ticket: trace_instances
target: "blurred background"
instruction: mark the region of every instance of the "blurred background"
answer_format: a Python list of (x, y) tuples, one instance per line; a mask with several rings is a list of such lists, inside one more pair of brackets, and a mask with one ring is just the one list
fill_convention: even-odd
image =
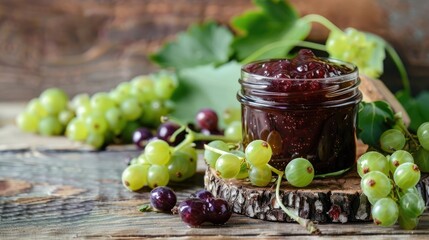
[[(190, 24), (210, 19), (227, 24), (232, 17), (254, 7), (250, 0), (85, 0), (69, 0), (65, 1), (43, 0), (32, 1), (24, 0), (0, 0), (0, 102), (25, 101), (37, 96), (46, 88), (55, 86), (63, 89), (72, 96), (78, 93), (91, 93), (111, 89), (121, 82), (126, 81), (139, 74), (153, 72), (158, 67), (149, 62), (146, 56), (160, 47), (165, 41), (170, 40), (180, 31), (185, 30)], [(377, 34), (383, 37), (395, 47), (405, 64), (409, 73), (414, 94), (429, 87), (429, 27), (429, 3), (425, 0), (355, 0), (351, 1), (335, 0), (305, 0), (290, 0), (301, 15), (315, 13), (323, 15), (341, 28), (352, 27)], [(393, 92), (401, 88), (400, 77), (390, 59), (386, 59), (385, 72), (382, 79)], [(324, 43), (328, 32), (321, 26), (315, 26), (310, 36), (310, 40)]]

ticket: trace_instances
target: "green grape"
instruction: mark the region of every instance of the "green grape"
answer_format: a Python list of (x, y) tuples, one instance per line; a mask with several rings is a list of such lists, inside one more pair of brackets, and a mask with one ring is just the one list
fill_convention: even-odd
[(417, 194), (412, 192), (408, 192), (404, 194), (404, 195), (400, 197), (399, 204), (401, 214), (409, 218), (416, 218), (423, 214), (423, 213), (425, 209), (425, 203), (420, 194)]
[(16, 118), (16, 123), (17, 125), (22, 131), (30, 133), (36, 133), (38, 130), (39, 123), (40, 119), (37, 116), (27, 112), (21, 112)]
[(118, 106), (124, 101), (130, 97), (130, 93), (129, 95), (128, 92), (122, 91), (115, 89), (113, 90), (111, 90), (108, 94), (111, 100), (112, 99), (114, 101), (117, 106)]
[(270, 168), (266, 165), (260, 165), (258, 166), (253, 166), (250, 168), (249, 175), (249, 179), (253, 186), (264, 187), (268, 185), (271, 181), (272, 177), (272, 173)]
[(57, 88), (49, 88), (42, 92), (39, 98), (42, 105), (48, 112), (50, 114), (55, 115), (59, 113), (59, 112), (67, 107), (68, 101), (68, 97), (66, 93), (62, 90)]
[(394, 151), (402, 149), (405, 145), (406, 141), (404, 134), (400, 131), (396, 129), (389, 129), (382, 133), (380, 137), (380, 147), (385, 151), (391, 153), (395, 152)]
[(72, 110), (77, 111), (77, 108), (80, 106), (90, 106), (90, 98), (88, 94), (87, 93), (83, 93), (74, 96), (70, 103), (70, 106)]
[(398, 222), (401, 228), (405, 230), (411, 230), (415, 229), (418, 225), (419, 221), (419, 218), (410, 218), (406, 216), (402, 216), (401, 211), (400, 212), (398, 219)]
[(171, 109), (166, 105), (168, 105), (168, 101), (163, 101), (155, 100), (157, 101), (152, 101), (144, 106), (144, 110), (140, 118), (140, 122), (141, 121), (143, 125), (148, 126), (156, 127), (157, 126), (161, 123), (160, 120), (161, 116), (164, 116), (169, 115), (167, 114), (171, 112)]
[(121, 103), (120, 108), (123, 115), (126, 120), (131, 121), (138, 119), (142, 113), (142, 109), (143, 110), (139, 103), (137, 99), (133, 98), (129, 98), (127, 99)]
[(82, 106), (78, 106), (76, 110), (76, 116), (80, 118), (85, 118), (90, 115), (91, 115), (92, 111), (91, 107), (89, 106), (91, 105), (80, 105)]
[(240, 167), (240, 169), (238, 173), (235, 177), (237, 179), (244, 179), (248, 177), (249, 175), (249, 171), (247, 163), (244, 161), (242, 161)]
[(390, 198), (383, 198), (379, 200), (372, 206), (372, 208), (371, 212), (373, 220), (376, 225), (385, 226), (391, 226), (397, 222), (399, 214), (399, 209), (395, 201)]
[(139, 164), (138, 159), (139, 158), (133, 158), (129, 161), (129, 165)]
[(67, 126), (66, 129), (65, 135), (70, 139), (74, 141), (83, 141), (87, 138), (88, 134), (88, 130), (86, 125), (83, 119), (77, 118), (75, 118), (71, 120)]
[(412, 163), (404, 163), (400, 165), (399, 165), (395, 171), (393, 175), (393, 178), (396, 185), (400, 188), (405, 190), (406, 189), (414, 187), (418, 182), (420, 179), (421, 174), (419, 169), (417, 165)]
[(155, 188), (159, 186), (165, 186), (168, 184), (169, 180), (169, 172), (166, 166), (156, 165), (151, 165), (148, 170), (147, 180), (148, 182), (148, 186), (151, 188)]
[[(213, 168), (215, 167), (217, 159), (219, 158), (221, 154), (214, 152), (210, 150), (205, 150), (204, 153), (204, 159), (209, 166)], [(216, 149), (227, 152), (229, 151), (229, 149), (228, 145), (224, 142), (219, 140), (216, 140), (211, 142), (207, 145), (209, 146)]]
[(424, 122), (426, 123), (423, 123), (418, 127), (417, 134), (418, 139), (421, 145), (425, 150), (429, 151), (429, 122)]
[(108, 128), (108, 124), (106, 120), (103, 115), (97, 113), (93, 113), (85, 117), (85, 123), (89, 132), (97, 133), (100, 134), (104, 134), (105, 132)]
[(154, 90), (158, 99), (165, 100), (171, 98), (172, 95), (176, 88), (176, 81), (174, 77), (172, 75), (168, 74), (162, 74), (158, 77), (160, 78), (154, 82)]
[(151, 141), (146, 145), (144, 152), (145, 156), (150, 163), (153, 164), (162, 165), (166, 165), (169, 161), (171, 157), (171, 152), (169, 144), (162, 140), (159, 139)]
[(102, 92), (100, 92), (93, 95), (90, 100), (90, 104), (92, 109), (96, 109), (101, 112), (105, 112), (109, 109), (115, 107), (116, 105), (115, 101), (111, 99), (108, 93)]
[(404, 150), (397, 150), (391, 155), (389, 159), (390, 166), (390, 170), (393, 174), (394, 173), (397, 167), (401, 164), (408, 162), (414, 163), (414, 159), (412, 155), (408, 152)]
[(292, 186), (299, 187), (304, 187), (309, 185), (312, 181), (314, 177), (314, 169), (312, 165), (307, 159), (303, 158), (296, 158), (294, 159), (288, 163), (285, 169), (285, 176), (287, 180)]
[(272, 150), (270, 146), (266, 141), (262, 140), (254, 140), (248, 144), (245, 150), (246, 161), (254, 166), (263, 166), (267, 164), (271, 158), (272, 154)]
[(145, 156), (143, 152), (142, 154), (140, 154), (137, 158), (137, 162), (140, 164), (150, 164), (150, 163)]
[(128, 95), (129, 97), (130, 88), (131, 90), (132, 86), (130, 82), (121, 82), (120, 84), (116, 86), (115, 91), (118, 91), (125, 95)]
[(223, 121), (225, 125), (230, 125), (232, 122), (239, 121), (241, 122), (241, 109), (239, 108), (228, 108), (224, 110), (222, 117)]
[(428, 151), (421, 147), (415, 152), (414, 153), (415, 164), (417, 164), (422, 173), (423, 172), (428, 173), (429, 171), (429, 151)]
[(224, 153), (226, 154), (222, 154), (217, 160), (216, 163), (215, 168), (218, 174), (223, 178), (227, 179), (235, 177), (239, 172), (241, 167), (241, 161), (236, 155), (229, 153)]
[(167, 166), (169, 173), (169, 179), (174, 182), (180, 182), (186, 179), (186, 175), (191, 167), (189, 160), (188, 161), (189, 157), (187, 154), (179, 152), (175, 152), (171, 157), (170, 161), (168, 162)]
[(240, 142), (242, 139), (242, 126), (241, 121), (234, 121), (227, 126), (224, 132), (225, 138), (226, 136), (229, 140), (230, 139), (235, 142)]
[(388, 196), (391, 191), (392, 187), (390, 180), (386, 175), (379, 171), (371, 171), (363, 176), (361, 180), (361, 188), (363, 192), (368, 198), (375, 199), (379, 199)]
[(43, 106), (38, 98), (34, 98), (27, 104), (25, 112), (32, 114), (30, 115), (35, 115), (40, 118), (44, 118), (44, 117), (48, 116), (49, 113), (48, 112)]
[(149, 165), (138, 164), (134, 164), (129, 166), (123, 171), (122, 176), (122, 182), (124, 186), (128, 189), (132, 191), (136, 191), (148, 184), (148, 173)]
[(65, 126), (68, 125), (71, 120), (75, 117), (74, 112), (70, 110), (64, 109), (59, 113), (58, 118), (61, 124)]
[(148, 76), (141, 75), (143, 76), (138, 76), (132, 79), (131, 82), (132, 86), (137, 89), (141, 91), (143, 93), (140, 95), (144, 96), (144, 98), (145, 102), (149, 102), (156, 99), (156, 96), (154, 88), (154, 81)]
[(369, 172), (374, 171), (379, 171), (387, 175), (389, 174), (389, 169), (390, 169), (388, 160), (387, 159), (384, 155), (378, 152), (374, 151), (370, 151), (365, 153), (358, 158), (357, 163), (357, 170), (360, 177), (362, 177)]
[(130, 89), (130, 97), (136, 99), (137, 99), (138, 103), (143, 105), (144, 103), (148, 102), (146, 95), (138, 88), (133, 87), (133, 88)]
[(53, 116), (49, 116), (40, 120), (38, 126), (38, 132), (42, 135), (49, 136), (60, 135), (63, 131), (63, 126), (57, 118)]
[(188, 171), (184, 174), (184, 178), (186, 178), (186, 179), (191, 177), (195, 174), (197, 169), (198, 155), (196, 149), (191, 146), (187, 146), (179, 150), (178, 152), (181, 153), (185, 154), (187, 156), (186, 159), (188, 163), (189, 167), (188, 166)]
[(105, 136), (103, 133), (93, 132), (89, 132), (85, 142), (89, 145), (93, 146), (94, 148), (99, 149), (105, 144)]
[(107, 122), (108, 126), (108, 128), (112, 131), (117, 135), (121, 133), (122, 129), (125, 127), (126, 123), (126, 121), (123, 116), (121, 111), (118, 108), (114, 107), (109, 109), (105, 112), (105, 118)]

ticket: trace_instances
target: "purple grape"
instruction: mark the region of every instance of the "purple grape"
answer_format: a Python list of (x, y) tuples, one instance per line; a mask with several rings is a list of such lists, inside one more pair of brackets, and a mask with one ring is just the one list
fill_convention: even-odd
[(199, 226), (207, 220), (207, 215), (206, 210), (207, 206), (207, 202), (200, 200), (202, 199), (196, 198), (191, 198), (181, 202), (178, 208), (179, 214), (183, 222), (187, 224), (191, 227), (197, 227)]
[(194, 194), (192, 194), (192, 196), (200, 199), (204, 201), (207, 201), (214, 198), (213, 194), (210, 192), (206, 190), (203, 189), (198, 191)]
[(206, 129), (210, 131), (211, 132), (215, 132), (218, 128), (218, 118), (217, 114), (214, 110), (207, 108), (203, 108), (205, 109), (201, 109), (196, 115), (196, 122), (198, 126), (202, 129)]
[(158, 211), (168, 212), (169, 211), (176, 205), (177, 200), (176, 195), (172, 189), (168, 187), (158, 187), (153, 189), (150, 193), (150, 202), (153, 208)]
[(133, 143), (140, 148), (144, 148), (144, 147), (153, 136), (152, 132), (148, 129), (143, 127), (140, 127), (135, 130), (132, 137)]
[(207, 203), (208, 203), (207, 210), (208, 214), (208, 221), (214, 224), (223, 224), (227, 222), (231, 216), (232, 214), (231, 208), (226, 200), (219, 198), (215, 198), (213, 199), (209, 199)]
[(174, 142), (170, 141), (170, 137), (180, 128), (180, 126), (174, 123), (170, 122), (165, 122), (158, 127), (156, 136), (160, 139), (161, 139), (167, 142), (172, 146), (175, 146), (185, 139), (186, 133), (185, 131), (180, 132), (176, 137)]

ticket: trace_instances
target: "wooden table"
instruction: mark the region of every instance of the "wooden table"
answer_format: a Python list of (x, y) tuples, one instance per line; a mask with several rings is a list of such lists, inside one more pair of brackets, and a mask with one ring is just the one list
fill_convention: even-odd
[[(20, 133), (11, 123), (11, 117), (23, 105), (0, 104), (0, 239), (26, 239), (30, 238), (43, 239), (85, 238), (118, 238), (122, 239), (147, 238), (190, 238), (195, 239), (264, 238), (293, 238), (297, 237), (312, 238), (302, 227), (294, 223), (269, 222), (250, 218), (236, 214), (223, 226), (204, 225), (199, 228), (189, 228), (175, 215), (152, 212), (138, 212), (137, 207), (148, 202), (149, 188), (138, 192), (129, 192), (121, 184), (120, 177), (128, 158), (140, 154), (131, 146), (122, 146), (99, 152), (89, 151), (78, 144), (69, 142), (64, 138), (46, 138)], [(411, 231), (401, 230), (397, 225), (389, 228), (378, 227), (371, 223), (320, 224), (319, 227), (323, 234), (321, 238), (369, 238), (373, 237), (391, 239), (420, 238), (429, 238), (429, 214), (427, 211), (422, 217), (418, 229)], [(197, 174), (187, 182), (170, 185), (178, 194), (179, 201), (184, 199), (196, 190), (203, 188), (204, 163), (200, 160)]]

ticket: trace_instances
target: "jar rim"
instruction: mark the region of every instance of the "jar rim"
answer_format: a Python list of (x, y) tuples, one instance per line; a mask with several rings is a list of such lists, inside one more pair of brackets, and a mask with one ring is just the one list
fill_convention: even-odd
[[(352, 70), (350, 73), (345, 74), (337, 76), (330, 77), (324, 78), (296, 78), (274, 77), (270, 77), (250, 72), (247, 70), (249, 66), (256, 64), (260, 64), (268, 62), (284, 60), (289, 60), (286, 58), (280, 58), (264, 59), (251, 62), (246, 64), (241, 67), (241, 79), (252, 79), (257, 80), (274, 81), (285, 81), (283, 80), (292, 81), (309, 81), (328, 82), (353, 78), (357, 78), (359, 74), (358, 71), (358, 67), (354, 64), (340, 60), (332, 58), (328, 58), (320, 57), (320, 58), (336, 64), (344, 65)], [(258, 81), (251, 81), (254, 82)]]

